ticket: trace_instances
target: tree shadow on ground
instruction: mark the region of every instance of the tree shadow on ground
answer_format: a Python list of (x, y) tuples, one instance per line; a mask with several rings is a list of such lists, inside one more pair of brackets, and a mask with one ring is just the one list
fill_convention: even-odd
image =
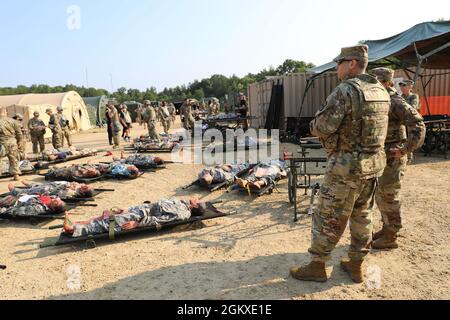
[[(290, 267), (306, 264), (309, 262), (309, 254), (303, 253), (299, 254), (282, 254), (270, 256), (257, 257), (249, 260), (229, 262), (225, 261), (202, 262), (166, 267), (122, 279), (116, 282), (107, 284), (101, 288), (86, 292), (51, 297), (50, 299), (99, 300), (120, 299), (133, 300), (137, 299), (152, 300), (168, 300), (172, 299), (191, 300), (202, 300), (213, 299), (222, 300), (229, 299), (234, 300), (238, 299), (253, 300), (257, 297), (262, 300), (274, 300), (298, 298), (308, 298), (308, 295), (327, 291), (337, 286), (353, 284), (346, 274), (339, 268), (337, 260), (332, 263), (333, 269), (330, 280), (326, 283), (303, 282), (293, 279), (289, 274)], [(342, 251), (341, 247), (338, 251)]]

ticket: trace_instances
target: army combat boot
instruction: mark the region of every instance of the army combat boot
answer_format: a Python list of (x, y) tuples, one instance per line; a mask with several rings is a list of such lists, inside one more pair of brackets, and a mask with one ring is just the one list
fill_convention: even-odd
[(310, 264), (304, 267), (296, 268), (292, 268), (290, 271), (291, 276), (296, 279), (302, 281), (325, 282), (328, 280), (327, 276), (324, 262), (318, 262), (312, 261)]
[(373, 241), (377, 240), (383, 237), (384, 236), (385, 228), (383, 227), (380, 231), (376, 232), (373, 236)]
[(396, 249), (399, 247), (397, 241), (397, 232), (386, 229), (382, 237), (377, 240), (373, 242), (372, 247), (374, 249), (384, 250), (385, 249)]
[(345, 272), (349, 274), (352, 280), (356, 283), (362, 283), (364, 282), (364, 278), (362, 270), (362, 267), (363, 261), (347, 260), (342, 260), (341, 263), (341, 267)]

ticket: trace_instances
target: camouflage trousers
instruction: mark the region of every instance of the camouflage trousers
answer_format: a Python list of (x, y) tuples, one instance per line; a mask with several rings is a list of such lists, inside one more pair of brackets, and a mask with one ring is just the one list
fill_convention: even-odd
[(18, 159), (19, 161), (23, 161), (26, 160), (26, 151), (25, 153), (26, 147), (26, 142), (23, 140), (20, 146), (20, 149), (18, 149)]
[(52, 144), (54, 149), (58, 149), (62, 148), (62, 133), (59, 131), (54, 131), (52, 137)]
[(348, 256), (352, 260), (359, 261), (363, 260), (370, 251), (369, 246), (372, 239), (373, 223), (373, 215), (374, 197), (377, 185), (377, 179), (363, 180), (349, 180), (340, 176), (327, 174), (324, 182), (321, 188), (321, 193), (318, 206), (315, 211), (313, 216), (312, 237), (312, 243), (309, 251), (314, 261), (326, 262), (331, 259), (331, 254), (340, 240), (346, 228), (350, 220), (351, 243)]
[(45, 151), (45, 142), (44, 135), (31, 135), (31, 140), (33, 147), (33, 152), (34, 154), (38, 154), (39, 152), (39, 147), (41, 153)]
[(151, 139), (160, 140), (160, 136), (157, 134), (156, 129), (156, 121), (149, 121), (148, 124), (148, 128), (149, 138)]
[(61, 139), (62, 147), (64, 147), (65, 141), (66, 140), (67, 140), (68, 146), (71, 147), (72, 145), (72, 141), (71, 136), (70, 129), (66, 127), (67, 128), (63, 128), (61, 132)]
[(21, 174), (21, 172), (19, 166), (19, 152), (17, 144), (14, 140), (10, 142), (6, 142), (2, 143), (5, 149), (6, 157), (8, 158), (9, 162), (9, 170), (11, 175)]
[(400, 159), (396, 159), (392, 158), (388, 160), (383, 176), (379, 180), (379, 187), (376, 194), (376, 202), (381, 213), (384, 226), (394, 232), (399, 232), (402, 227), (401, 210), (401, 201), (400, 197), (401, 189), (401, 182), (405, 174), (407, 168), (408, 156), (406, 156)]
[(165, 133), (169, 133), (169, 131), (171, 127), (171, 120), (170, 118), (166, 120), (162, 120), (162, 123), (164, 130)]
[(184, 128), (187, 130), (193, 130), (195, 126), (195, 119), (191, 116), (185, 116), (184, 119)]

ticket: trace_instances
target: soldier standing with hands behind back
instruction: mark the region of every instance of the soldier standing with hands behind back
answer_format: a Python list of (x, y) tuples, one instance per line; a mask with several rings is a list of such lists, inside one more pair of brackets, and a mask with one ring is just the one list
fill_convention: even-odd
[(120, 148), (120, 144), (121, 146), (119, 135), (122, 129), (122, 126), (121, 126), (118, 112), (113, 102), (109, 102), (107, 106), (107, 110), (108, 109), (106, 114), (108, 118), (109, 127), (108, 129), (111, 134), (112, 134), (112, 138), (114, 143), (113, 149), (115, 149)]
[(421, 115), (401, 97), (393, 87), (393, 83), (394, 71), (387, 68), (376, 68), (371, 71), (386, 89), (390, 95), (391, 99), (391, 103), (389, 115), (389, 125), (387, 138), (385, 144), (385, 148), (387, 156), (387, 165), (382, 176), (379, 180), (379, 186), (376, 195), (376, 201), (382, 215), (383, 223), (383, 229), (374, 235), (374, 242), (371, 246), (375, 249), (393, 249), (398, 248), (397, 239), (397, 235), (402, 227), (401, 212), (401, 202), (400, 198), (401, 188), (401, 183), (406, 171), (408, 155), (419, 148), (423, 145), (426, 133), (426, 128)]
[(57, 121), (56, 116), (53, 112), (52, 109), (47, 109), (46, 112), (47, 114), (50, 118), (49, 122), (49, 126), (48, 126), (52, 132), (52, 144), (54, 149), (58, 149), (62, 148), (62, 143), (61, 139), (62, 135), (62, 130), (59, 121)]
[(19, 154), (18, 160), (21, 161), (26, 160), (26, 156), (25, 151), (26, 147), (26, 143), (25, 139), (26, 135), (26, 131), (23, 125), (24, 116), (19, 113), (17, 113), (11, 118), (14, 119), (16, 121), (22, 133), (23, 138), (22, 141), (21, 146), (19, 146), (19, 151), (18, 156)]
[(365, 44), (353, 47), (343, 48), (336, 60), (338, 77), (342, 82), (328, 98), (326, 104), (317, 114), (315, 119), (311, 123), (311, 132), (319, 137), (328, 154), (328, 164), (317, 208), (313, 215), (312, 242), (309, 251), (312, 257), (311, 263), (307, 266), (291, 269), (291, 274), (295, 279), (306, 281), (326, 282), (328, 279), (325, 265), (331, 258), (331, 254), (340, 240), (350, 219), (351, 244), (348, 259), (341, 261), (341, 267), (357, 284), (364, 281), (362, 266), (364, 259), (369, 252), (373, 228), (373, 206), (378, 177), (382, 176), (386, 163), (384, 145), (387, 134), (390, 96), (375, 77), (365, 74), (368, 63), (368, 48)]
[[(413, 88), (415, 84), (414, 81), (410, 80), (405, 80), (399, 83), (399, 84), (402, 94), (402, 98), (406, 100), (407, 103), (411, 106), (418, 112), (421, 108), (421, 103), (420, 98), (418, 94), (413, 93)], [(408, 154), (408, 162), (411, 164), (414, 158), (414, 155), (412, 152)]]
[(12, 119), (7, 117), (7, 112), (6, 108), (0, 108), (0, 158), (8, 157), (9, 163), (9, 168), (10, 172), (13, 176), (15, 181), (19, 181), (19, 175), (21, 174), (18, 162), (19, 152), (24, 151), (20, 148), (22, 148), (23, 137), (21, 129), (17, 122)]
[(39, 148), (37, 147), (40, 147), (40, 151), (41, 153), (45, 151), (45, 138), (46, 128), (45, 123), (38, 117), (40, 116), (39, 112), (34, 112), (34, 117), (28, 121), (28, 126), (33, 146), (33, 151), (34, 155), (39, 153)]
[(65, 138), (66, 139), (69, 147), (73, 146), (72, 145), (71, 135), (70, 130), (69, 123), (68, 119), (64, 116), (62, 107), (57, 107), (57, 112), (58, 112), (56, 116), (57, 120), (58, 121), (61, 128), (61, 146), (64, 147)]

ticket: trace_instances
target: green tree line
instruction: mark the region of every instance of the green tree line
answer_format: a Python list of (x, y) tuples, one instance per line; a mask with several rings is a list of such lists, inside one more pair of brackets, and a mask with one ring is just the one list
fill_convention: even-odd
[(187, 85), (177, 86), (173, 88), (165, 88), (159, 92), (155, 87), (151, 87), (143, 91), (137, 89), (119, 88), (112, 94), (104, 89), (91, 88), (81, 87), (70, 84), (63, 86), (52, 87), (47, 85), (33, 85), (29, 87), (21, 85), (14, 87), (6, 87), (0, 88), (0, 95), (12, 95), (34, 93), (60, 93), (70, 91), (76, 91), (83, 97), (93, 97), (105, 95), (111, 98), (115, 98), (118, 102), (151, 100), (152, 101), (180, 101), (189, 98), (195, 98), (200, 100), (206, 97), (215, 97), (220, 99), (229, 94), (233, 94), (239, 92), (245, 92), (249, 84), (263, 80), (268, 76), (275, 76), (305, 72), (307, 69), (315, 66), (311, 63), (287, 59), (285, 62), (276, 68), (271, 67), (267, 68), (256, 74), (248, 74), (241, 78), (235, 75), (228, 77), (218, 74), (202, 80), (196, 80)]

